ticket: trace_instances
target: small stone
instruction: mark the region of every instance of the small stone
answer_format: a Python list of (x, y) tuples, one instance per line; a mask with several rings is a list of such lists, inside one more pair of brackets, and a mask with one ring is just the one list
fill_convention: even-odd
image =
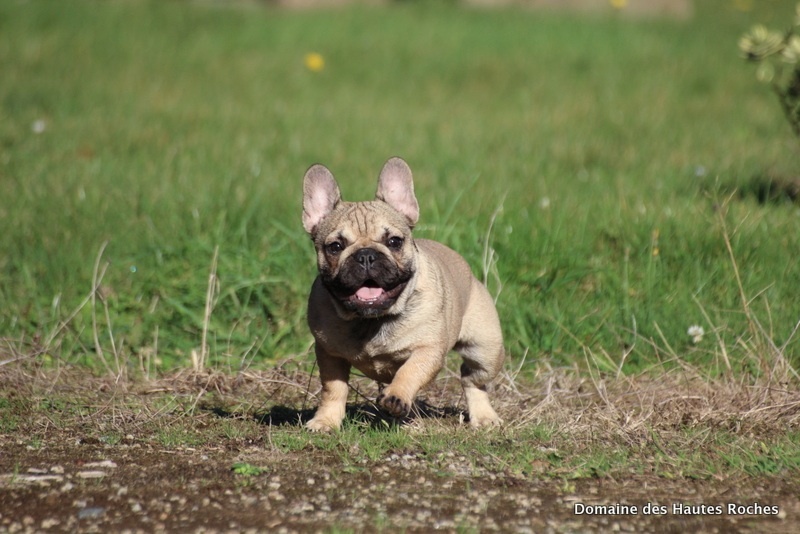
[(116, 468), (117, 464), (110, 460), (104, 460), (96, 462), (90, 462), (85, 464), (85, 467), (92, 468)]
[(102, 478), (106, 476), (106, 473), (102, 471), (83, 471), (77, 473), (78, 478), (87, 479), (91, 479)]
[(42, 521), (41, 528), (46, 530), (51, 528), (59, 524), (60, 524), (60, 520), (54, 518), (50, 518)]
[(101, 507), (87, 507), (89, 508), (84, 508), (79, 511), (78, 516), (79, 519), (85, 519), (96, 518), (102, 516), (105, 512), (105, 508)]

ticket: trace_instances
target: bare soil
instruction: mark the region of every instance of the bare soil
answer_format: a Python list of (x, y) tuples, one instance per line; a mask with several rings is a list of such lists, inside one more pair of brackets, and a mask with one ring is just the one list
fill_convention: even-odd
[[(132, 441), (112, 446), (69, 438), (59, 443), (49, 443), (33, 451), (22, 445), (4, 442), (0, 470), (6, 474), (0, 489), (0, 532), (80, 531), (87, 532), (206, 532), (253, 531), (293, 532), (342, 530), (365, 531), (404, 529), (409, 532), (447, 531), (582, 532), (589, 531), (664, 532), (796, 532), (800, 526), (797, 487), (786, 487), (779, 481), (755, 482), (734, 486), (725, 481), (668, 480), (632, 476), (623, 480), (578, 480), (567, 489), (564, 482), (545, 478), (524, 479), (499, 473), (477, 475), (470, 472), (468, 458), (453, 458), (450, 470), (432, 472), (426, 462), (400, 450), (361, 469), (344, 471), (330, 455), (318, 452), (283, 455), (256, 445), (233, 449), (210, 445), (172, 450)], [(575, 515), (576, 504), (625, 503), (639, 506), (639, 515)], [(727, 515), (729, 503), (778, 506), (780, 515)], [(231, 464), (243, 460), (267, 467), (267, 472), (244, 483), (231, 473)], [(725, 507), (722, 515), (675, 514), (671, 506), (677, 504)], [(664, 515), (643, 515), (648, 502), (670, 507)]]
[[(428, 531), (578, 532), (595, 531), (654, 532), (800, 532), (800, 487), (796, 473), (770, 476), (666, 477), (643, 472), (572, 480), (536, 470), (527, 475), (453, 451), (431, 458), (415, 447), (402, 448), (351, 464), (340, 451), (309, 446), (288, 452), (271, 443), (277, 432), (290, 432), (300, 441), (309, 437), (299, 424), (312, 413), (304, 389), (313, 393), (316, 383), (305, 374), (267, 373), (246, 379), (213, 375), (184, 377), (125, 386), (111, 381), (36, 373), (0, 373), (0, 491), (0, 532), (235, 532)], [(584, 396), (580, 383), (553, 384), (552, 377), (534, 382), (529, 392), (499, 388), (499, 411), (509, 425), (522, 424), (531, 417), (562, 419), (580, 435), (610, 415), (599, 408), (606, 401), (635, 422), (637, 411), (625, 407), (631, 389), (595, 388), (591, 398), (606, 400), (593, 404), (588, 396), (566, 411), (547, 408)], [(458, 396), (446, 379), (434, 385), (426, 398), (445, 407), (437, 412), (436, 423), (443, 431), (463, 425)], [(259, 399), (243, 409), (255, 431), (241, 434), (220, 432), (236, 401)], [(744, 414), (753, 409), (722, 397), (743, 428), (769, 432), (769, 418), (750, 422)], [(195, 443), (170, 444), (165, 437), (175, 429), (191, 428), (207, 438)], [(706, 410), (685, 405), (674, 417), (700, 418)], [(636, 514), (611, 509), (597, 510), (588, 506), (637, 505)], [(231, 467), (241, 462), (261, 468), (258, 473), (238, 474)], [(797, 404), (787, 416), (785, 398), (780, 424), (795, 425)], [(169, 402), (180, 396), (194, 410), (178, 413)], [(708, 392), (694, 391), (692, 402), (708, 407)], [(655, 415), (647, 420), (650, 430), (662, 428)], [(632, 447), (640, 429), (629, 426)], [(668, 403), (661, 404), (664, 418), (670, 419)], [(671, 387), (675, 402), (684, 394)], [(608, 432), (624, 432), (623, 422)]]

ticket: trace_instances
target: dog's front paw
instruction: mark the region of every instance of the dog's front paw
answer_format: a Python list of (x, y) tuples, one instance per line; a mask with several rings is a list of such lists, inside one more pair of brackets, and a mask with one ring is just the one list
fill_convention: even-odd
[(411, 410), (411, 403), (391, 394), (384, 394), (382, 393), (377, 400), (378, 405), (393, 416), (399, 418), (407, 416)]
[(476, 428), (496, 426), (500, 425), (503, 421), (491, 407), (492, 406), (486, 405), (479, 408), (481, 409), (475, 408), (469, 412), (469, 422), (471, 427)]
[(495, 414), (494, 416), (484, 417), (474, 417), (470, 415), (470, 420), (469, 422), (471, 427), (476, 428), (498, 426), (502, 424), (503, 420), (501, 419)]
[(332, 432), (339, 429), (340, 425), (324, 419), (315, 417), (306, 423), (305, 426), (307, 429), (313, 432), (320, 432), (327, 433)]

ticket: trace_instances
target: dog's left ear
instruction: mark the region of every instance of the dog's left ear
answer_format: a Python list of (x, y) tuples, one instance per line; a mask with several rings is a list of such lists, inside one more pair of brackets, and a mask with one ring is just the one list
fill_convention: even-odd
[(304, 177), (303, 190), (303, 207), (302, 220), (305, 229), (309, 234), (313, 234), (321, 220), (331, 212), (341, 200), (341, 194), (333, 174), (324, 165), (316, 164), (308, 169)]
[(404, 160), (396, 156), (388, 160), (383, 167), (379, 177), (376, 199), (383, 201), (405, 216), (411, 228), (415, 225), (419, 217), (419, 206), (414, 193), (412, 171)]

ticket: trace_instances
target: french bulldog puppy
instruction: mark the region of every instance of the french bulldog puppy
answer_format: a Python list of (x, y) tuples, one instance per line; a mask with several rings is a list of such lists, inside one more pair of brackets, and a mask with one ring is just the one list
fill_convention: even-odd
[(412, 230), (420, 214), (409, 166), (401, 158), (388, 159), (380, 173), (375, 201), (343, 202), (335, 177), (324, 165), (312, 165), (304, 175), (302, 223), (315, 244), (319, 274), (313, 284), (308, 303), (308, 323), (316, 341), (315, 348), (322, 386), (321, 403), (307, 427), (314, 431), (338, 430), (345, 415), (349, 376), (352, 366), (385, 386), (377, 400), (381, 408), (397, 418), (409, 415), (418, 391), (435, 378), (444, 365), (447, 353), (453, 349), (462, 356), (461, 379), (471, 424), (474, 428), (501, 422), (489, 401), (485, 386), (499, 374), (504, 358), (502, 332), (493, 300), (460, 254), (433, 240), (413, 239)]

